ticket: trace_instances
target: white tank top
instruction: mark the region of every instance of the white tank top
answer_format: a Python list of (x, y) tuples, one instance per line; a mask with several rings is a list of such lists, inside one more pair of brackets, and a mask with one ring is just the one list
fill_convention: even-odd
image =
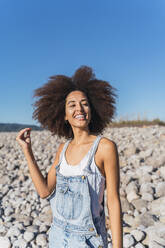
[[(93, 144), (86, 155), (83, 158), (80, 162), (79, 164), (75, 165), (71, 165), (67, 163), (65, 154), (66, 152), (66, 151), (64, 152), (62, 160), (60, 165), (60, 169), (59, 172), (64, 176), (72, 176), (83, 175), (84, 173), (83, 171), (86, 165), (87, 165), (87, 161), (89, 160), (89, 156), (92, 149), (95, 143), (96, 139), (95, 140), (93, 143)], [(67, 147), (69, 143), (70, 142), (68, 142)]]

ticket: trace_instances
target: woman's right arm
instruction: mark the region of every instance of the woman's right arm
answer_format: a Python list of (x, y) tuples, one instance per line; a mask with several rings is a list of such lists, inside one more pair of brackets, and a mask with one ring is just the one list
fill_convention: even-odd
[(56, 154), (55, 160), (48, 173), (47, 179), (43, 176), (40, 170), (34, 157), (31, 145), (31, 141), (30, 136), (31, 128), (25, 128), (19, 132), (17, 137), (16, 139), (21, 147), (22, 149), (28, 164), (29, 171), (33, 182), (37, 192), (40, 196), (41, 198), (45, 198), (51, 194), (54, 189), (56, 185), (56, 175), (55, 166), (58, 164), (59, 160), (59, 156), (61, 151), (63, 147), (63, 143), (62, 145), (61, 143)]
[(63, 148), (64, 144), (65, 143), (61, 143), (59, 146), (57, 151), (56, 154), (55, 160), (48, 173), (47, 178), (47, 184), (50, 194), (51, 194), (54, 189), (56, 185), (56, 171), (55, 167), (59, 162), (60, 154)]

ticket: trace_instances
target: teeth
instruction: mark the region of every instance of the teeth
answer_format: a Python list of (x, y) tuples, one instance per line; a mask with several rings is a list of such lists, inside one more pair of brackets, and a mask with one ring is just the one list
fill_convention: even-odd
[(75, 118), (79, 119), (84, 118), (86, 117), (83, 115), (77, 115)]

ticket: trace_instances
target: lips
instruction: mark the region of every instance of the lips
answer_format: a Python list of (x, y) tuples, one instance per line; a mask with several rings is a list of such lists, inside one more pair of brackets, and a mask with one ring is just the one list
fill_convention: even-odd
[(86, 115), (77, 115), (73, 118), (80, 119), (85, 119)]

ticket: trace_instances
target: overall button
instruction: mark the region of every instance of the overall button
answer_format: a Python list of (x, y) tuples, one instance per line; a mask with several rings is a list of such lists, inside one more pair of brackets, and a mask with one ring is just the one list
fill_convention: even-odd
[(98, 248), (102, 248), (104, 247), (99, 245)]
[(83, 174), (81, 178), (84, 179), (85, 179), (85, 176)]
[(94, 231), (94, 228), (91, 227), (89, 230), (90, 231)]

